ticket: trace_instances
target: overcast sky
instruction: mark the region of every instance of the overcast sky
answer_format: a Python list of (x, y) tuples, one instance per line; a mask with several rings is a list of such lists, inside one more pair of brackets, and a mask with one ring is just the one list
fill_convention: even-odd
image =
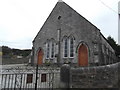
[[(47, 18), (54, 7), (58, 1), (59, 0), (0, 0), (0, 46), (5, 45), (10, 47), (13, 48), (28, 49), (32, 47), (32, 42), (34, 38), (37, 34)], [(100, 29), (102, 33), (105, 37), (108, 37), (109, 35), (114, 38), (117, 43), (118, 43), (118, 13), (117, 15), (118, 9), (118, 1), (120, 0), (64, 0), (65, 4), (66, 3), (79, 13), (88, 20)]]

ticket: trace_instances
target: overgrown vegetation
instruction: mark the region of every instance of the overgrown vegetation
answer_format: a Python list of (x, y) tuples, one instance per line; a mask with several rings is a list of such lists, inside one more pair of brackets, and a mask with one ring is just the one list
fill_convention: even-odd
[(110, 36), (109, 35), (107, 39), (108, 41), (108, 42), (112, 47), (115, 51), (116, 56), (120, 58), (120, 45), (118, 45), (114, 39)]
[(2, 46), (3, 59), (4, 58), (11, 58), (15, 56), (21, 56), (26, 57), (30, 54), (31, 50), (32, 49), (19, 50), (21, 49), (13, 49), (7, 46)]

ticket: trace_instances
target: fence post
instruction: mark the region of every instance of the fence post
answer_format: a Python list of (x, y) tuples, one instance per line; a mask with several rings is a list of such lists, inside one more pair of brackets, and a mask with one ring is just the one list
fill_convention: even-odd
[(60, 88), (67, 88), (67, 89), (71, 87), (69, 86), (70, 80), (70, 68), (69, 64), (66, 64), (62, 65), (62, 66), (60, 70)]
[(38, 73), (38, 63), (36, 66), (36, 77), (35, 86), (35, 90), (37, 90), (37, 85)]

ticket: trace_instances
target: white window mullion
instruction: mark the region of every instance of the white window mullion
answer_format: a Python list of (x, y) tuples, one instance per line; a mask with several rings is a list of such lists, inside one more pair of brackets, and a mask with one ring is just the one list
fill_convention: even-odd
[(48, 41), (46, 44), (46, 59), (49, 59), (50, 55), (50, 45)]
[(70, 59), (70, 49), (71, 51), (70, 44), (70, 39), (69, 37), (68, 44), (68, 56)]
[(45, 55), (47, 59), (47, 42), (45, 45)]
[[(70, 38), (69, 42), (70, 46), (70, 50), (69, 51), (70, 54), (69, 55), (70, 58), (73, 58), (74, 56), (74, 39), (72, 38)], [(72, 42), (72, 43), (71, 44), (71, 42)], [(72, 55), (72, 56), (71, 57), (71, 55)]]
[(55, 46), (56, 44), (54, 42), (54, 58), (55, 56)]
[(55, 48), (55, 43), (53, 41), (51, 44), (51, 58), (54, 58), (54, 54)]
[(65, 45), (64, 47), (65, 43), (65, 40), (63, 40), (63, 58), (65, 53), (64, 50), (65, 52)]
[(46, 43), (46, 59), (50, 58), (49, 57), (48, 53), (49, 51), (48, 50), (49, 46), (48, 48), (48, 43)]
[(69, 39), (65, 38), (63, 44), (64, 42), (64, 58), (67, 58), (68, 56), (68, 40)]
[(52, 42), (48, 43), (50, 44), (49, 54), (49, 58), (51, 58), (51, 56), (52, 52), (51, 54), (52, 48)]
[(48, 58), (50, 58), (50, 42), (47, 44), (49, 45), (48, 48)]
[(74, 57), (74, 38), (73, 40), (73, 59)]
[(65, 57), (65, 40), (64, 38), (63, 45), (63, 49), (64, 47), (63, 53), (63, 57)]
[[(57, 55), (58, 53), (58, 44), (55, 45), (55, 51)], [(62, 52), (64, 53), (64, 51)], [(63, 42), (63, 44), (64, 44), (64, 43)], [(64, 49), (64, 48), (63, 47), (63, 49)], [(63, 54), (63, 55), (64, 55), (65, 54)]]

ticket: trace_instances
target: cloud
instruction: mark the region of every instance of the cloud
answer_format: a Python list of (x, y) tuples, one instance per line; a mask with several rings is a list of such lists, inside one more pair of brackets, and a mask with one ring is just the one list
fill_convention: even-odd
[[(4, 41), (4, 43), (0, 41), (0, 45), (7, 45), (12, 47), (21, 48), (31, 48), (32, 46), (32, 41), (38, 32), (49, 15), (53, 8), (57, 2), (56, 0), (1, 0), (0, 3), (0, 13), (1, 11), (0, 18), (0, 37), (2, 41)], [(116, 29), (117, 23), (117, 15), (114, 15), (114, 12), (110, 10), (102, 4), (101, 4), (99, 0), (64, 0), (65, 2), (73, 8), (79, 13), (91, 22), (96, 26), (101, 29), (101, 31), (106, 37), (109, 35), (113, 36), (117, 42), (117, 27)], [(115, 10), (117, 9), (117, 4), (118, 0), (102, 0), (110, 6)], [(9, 43), (11, 42), (18, 42), (16, 43)]]

